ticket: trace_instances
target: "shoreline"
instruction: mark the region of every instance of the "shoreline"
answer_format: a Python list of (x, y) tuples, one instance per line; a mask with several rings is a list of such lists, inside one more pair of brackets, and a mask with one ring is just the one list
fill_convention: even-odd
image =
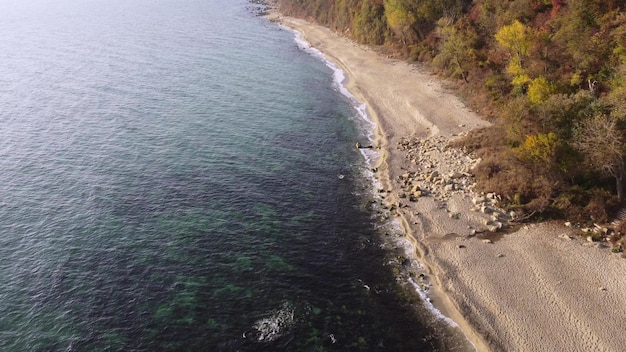
[[(390, 156), (389, 150), (391, 143), (386, 133), (377, 111), (373, 106), (371, 100), (364, 91), (358, 88), (353, 77), (352, 70), (340, 59), (319, 48), (320, 43), (316, 45), (309, 40), (304, 26), (312, 25), (305, 21), (298, 19), (286, 17), (273, 12), (269, 19), (297, 32), (302, 40), (309, 44), (311, 48), (317, 49), (322, 55), (340, 68), (346, 75), (343, 83), (345, 87), (358, 102), (365, 104), (367, 116), (375, 126), (373, 133), (373, 144), (378, 149), (379, 155), (376, 163), (371, 166), (377, 170), (374, 177), (384, 190), (393, 189), (392, 178), (387, 160)], [(427, 295), (434, 309), (459, 327), (470, 343), (480, 351), (488, 350), (485, 343), (441, 289), (439, 284), (431, 281)], [(413, 255), (425, 269), (432, 281), (437, 280), (437, 275), (433, 275), (434, 270), (429, 263), (425, 261), (425, 253), (429, 251), (415, 238), (413, 229), (404, 215), (400, 214), (399, 220), (401, 228), (414, 250)], [(435, 134), (438, 129), (436, 125), (424, 121), (420, 129), (420, 135)], [(370, 49), (351, 42), (350, 46), (359, 46), (370, 52)], [(393, 197), (393, 193), (386, 193), (391, 195), (393, 199), (397, 204), (397, 197)], [(320, 30), (331, 32), (323, 27), (319, 27)], [(395, 60), (379, 58), (381, 59), (401, 63)], [(337, 37), (344, 41), (349, 42), (348, 39)], [(417, 131), (413, 131), (413, 136), (419, 133)], [(404, 62), (400, 64), (408, 66)], [(372, 52), (373, 55), (379, 55)]]
[(626, 282), (623, 278), (626, 262), (599, 245), (574, 238), (573, 230), (554, 223), (532, 224), (503, 236), (501, 229), (508, 227), (513, 217), (497, 208), (497, 195), (476, 195), (470, 169), (479, 161), (446, 146), (449, 141), (470, 130), (490, 125), (464, 106), (454, 94), (443, 88), (438, 78), (415, 66), (379, 55), (371, 49), (341, 37), (324, 27), (274, 13), (269, 19), (299, 32), (304, 40), (343, 70), (346, 76), (345, 86), (357, 100), (366, 104), (368, 117), (375, 123), (374, 142), (380, 152), (375, 176), (385, 192), (386, 204), (397, 206), (401, 227), (415, 249), (414, 257), (423, 265), (432, 284), (428, 294), (436, 309), (456, 323), (478, 351), (507, 350), (626, 350), (626, 338), (620, 328), (626, 325)]

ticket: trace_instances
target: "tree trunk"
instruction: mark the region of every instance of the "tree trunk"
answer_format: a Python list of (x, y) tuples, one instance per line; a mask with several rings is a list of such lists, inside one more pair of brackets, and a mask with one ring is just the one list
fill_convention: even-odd
[(597, 97), (597, 82), (596, 80), (592, 81), (591, 79), (588, 79), (588, 86), (589, 90), (592, 95)]
[(615, 176), (616, 180), (616, 184), (618, 200), (619, 204), (623, 204), (624, 200), (624, 176), (623, 174), (619, 174)]
[(614, 176), (616, 180), (616, 189), (619, 203), (621, 206), (624, 202), (624, 184), (626, 173), (626, 165), (622, 156), (617, 160)]
[(458, 68), (463, 79), (466, 83), (470, 83), (469, 82), (465, 73), (458, 57), (458, 55), (454, 55), (455, 62)]

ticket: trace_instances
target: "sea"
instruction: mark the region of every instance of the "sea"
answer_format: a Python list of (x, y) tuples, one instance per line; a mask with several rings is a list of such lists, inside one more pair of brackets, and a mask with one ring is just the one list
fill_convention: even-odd
[(264, 6), (244, 0), (0, 0), (0, 351), (465, 351), (472, 348), (455, 324), (433, 309), (425, 294), (424, 275), (411, 254), (413, 250), (384, 205), (384, 193), (371, 175), (376, 152), (356, 149), (355, 143), (370, 144), (373, 127), (360, 103), (342, 87), (343, 73), (289, 30), (263, 17)]

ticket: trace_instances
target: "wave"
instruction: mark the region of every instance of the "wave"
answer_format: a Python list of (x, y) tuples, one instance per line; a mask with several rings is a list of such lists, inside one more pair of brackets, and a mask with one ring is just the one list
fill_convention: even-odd
[[(367, 105), (359, 100), (350, 92), (346, 86), (346, 77), (345, 73), (338, 65), (328, 58), (319, 50), (311, 46), (302, 36), (301, 32), (285, 26), (279, 25), (284, 29), (294, 33), (294, 40), (298, 48), (308, 53), (322, 62), (333, 71), (333, 87), (345, 97), (346, 97), (355, 111), (357, 125), (364, 132), (369, 144), (374, 144), (374, 132), (377, 124), (371, 120), (367, 112)], [(373, 186), (372, 191), (382, 188), (382, 186), (372, 170), (372, 169), (379, 159), (381, 155), (377, 149), (373, 148), (360, 148), (359, 151), (366, 163), (367, 169), (364, 173), (365, 177), (370, 180)]]
[(295, 324), (295, 309), (289, 304), (285, 302), (281, 308), (270, 312), (268, 317), (257, 320), (253, 325), (251, 331), (244, 334), (244, 338), (251, 338), (259, 342), (265, 343), (272, 342), (283, 336), (285, 336)]
[(299, 48), (322, 61), (323, 63), (333, 71), (333, 86), (343, 95), (348, 99), (358, 115), (367, 125), (365, 130), (369, 141), (373, 141), (374, 132), (376, 125), (369, 117), (367, 113), (367, 105), (356, 98), (345, 86), (346, 78), (345, 72), (336, 64), (325, 56), (322, 52), (310, 45), (302, 36), (300, 32), (290, 28), (283, 26), (281, 27), (294, 33), (294, 40)]

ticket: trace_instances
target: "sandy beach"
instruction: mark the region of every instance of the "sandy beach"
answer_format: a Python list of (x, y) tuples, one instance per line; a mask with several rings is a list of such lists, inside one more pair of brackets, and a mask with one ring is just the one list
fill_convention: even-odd
[(353, 95), (366, 104), (369, 116), (377, 124), (375, 145), (381, 149), (382, 155), (377, 175), (385, 190), (386, 202), (396, 207), (404, 230), (416, 248), (415, 256), (425, 266), (431, 287), (428, 294), (437, 309), (456, 322), (479, 351), (626, 351), (626, 260), (602, 243), (589, 242), (561, 223), (533, 224), (511, 229), (515, 215), (506, 213), (497, 208), (497, 194), (482, 195), (474, 193), (471, 169), (477, 161), (459, 151), (447, 147), (447, 142), (469, 130), (489, 125), (464, 105), (452, 92), (445, 89), (438, 77), (414, 65), (382, 56), (371, 49), (354, 43), (323, 27), (301, 20), (273, 14), (271, 18), (302, 33), (303, 38), (342, 68), (347, 76), (347, 86)]

